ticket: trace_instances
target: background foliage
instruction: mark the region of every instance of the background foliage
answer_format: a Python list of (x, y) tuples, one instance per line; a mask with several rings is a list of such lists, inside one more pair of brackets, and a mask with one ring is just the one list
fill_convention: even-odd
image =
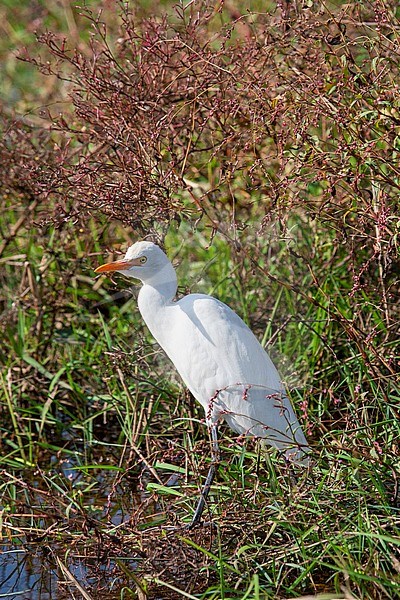
[[(1, 209), (1, 419), (3, 535), (15, 544), (33, 544), (40, 559), (82, 593), (139, 597), (284, 598), (307, 593), (332, 592), (332, 597), (392, 598), (399, 585), (398, 516), (399, 227), (399, 9), (396, 2), (262, 2), (117, 3), (104, 0), (77, 7), (66, 2), (2, 3), (2, 63), (0, 167)], [(223, 464), (210, 513), (219, 527), (189, 533), (169, 527), (188, 517), (208, 458), (202, 417), (141, 322), (130, 291), (114, 293), (125, 283), (93, 278), (93, 268), (104, 259), (104, 250), (114, 254), (145, 235), (163, 243), (177, 264), (182, 293), (199, 290), (216, 295), (239, 312), (268, 347), (289, 386), (314, 451), (314, 466), (295, 483), (276, 456), (260, 457), (257, 443), (242, 445), (226, 432)], [(87, 556), (84, 575), (75, 572), (82, 552)], [(42, 556), (43, 544), (58, 539), (50, 554)], [(170, 473), (180, 474), (180, 488), (171, 485)]]

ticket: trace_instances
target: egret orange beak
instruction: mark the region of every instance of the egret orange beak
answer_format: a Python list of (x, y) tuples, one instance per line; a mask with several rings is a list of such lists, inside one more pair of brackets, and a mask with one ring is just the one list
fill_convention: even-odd
[(121, 271), (126, 270), (133, 266), (140, 265), (138, 259), (129, 260), (124, 259), (116, 261), (101, 265), (95, 269), (95, 273), (101, 273)]

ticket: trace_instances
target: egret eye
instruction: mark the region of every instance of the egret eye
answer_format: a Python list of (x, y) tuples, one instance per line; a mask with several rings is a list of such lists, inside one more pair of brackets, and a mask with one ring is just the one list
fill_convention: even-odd
[(146, 263), (147, 259), (147, 257), (146, 256), (142, 256), (141, 258), (140, 256), (139, 262), (142, 264)]

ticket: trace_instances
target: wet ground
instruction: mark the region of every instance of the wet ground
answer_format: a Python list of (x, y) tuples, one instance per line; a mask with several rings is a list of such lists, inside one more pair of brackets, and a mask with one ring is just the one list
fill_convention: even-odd
[[(69, 589), (71, 582), (66, 578), (65, 573), (55, 560), (50, 548), (46, 547), (16, 548), (6, 544), (0, 548), (0, 565), (1, 597), (13, 600), (63, 600), (71, 597)], [(89, 570), (85, 566), (82, 561), (73, 560), (68, 564), (68, 569), (72, 576), (85, 588), (91, 585)]]
[[(176, 582), (178, 576), (181, 587), (194, 585), (193, 564), (202, 566), (205, 556), (180, 539), (183, 532), (179, 517), (164, 509), (172, 504), (160, 502), (160, 496), (147, 491), (152, 475), (142, 462), (133, 456), (125, 457), (123, 470), (116, 466), (113, 458), (109, 464), (100, 464), (100, 457), (91, 456), (93, 469), (79, 468), (79, 455), (72, 454), (68, 457), (50, 456), (48, 470), (27, 469), (17, 475), (15, 470), (3, 470), (0, 474), (3, 494), (0, 498), (0, 599), (25, 600), (62, 600), (66, 599), (109, 600), (120, 597), (123, 590), (130, 596), (138, 597), (142, 581), (148, 582), (162, 574), (163, 580)], [(167, 482), (171, 480), (179, 487), (178, 478), (160, 470), (161, 478)], [(158, 597), (169, 598), (167, 589)], [(104, 449), (100, 454), (104, 458)]]

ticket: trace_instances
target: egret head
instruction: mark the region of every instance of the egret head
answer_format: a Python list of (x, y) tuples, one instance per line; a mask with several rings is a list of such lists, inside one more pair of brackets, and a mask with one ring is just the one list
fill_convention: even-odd
[(154, 278), (164, 267), (170, 263), (167, 257), (160, 247), (151, 242), (145, 241), (140, 241), (129, 247), (123, 259), (102, 265), (95, 269), (95, 273), (104, 273), (119, 272), (126, 276), (135, 278), (145, 282)]

